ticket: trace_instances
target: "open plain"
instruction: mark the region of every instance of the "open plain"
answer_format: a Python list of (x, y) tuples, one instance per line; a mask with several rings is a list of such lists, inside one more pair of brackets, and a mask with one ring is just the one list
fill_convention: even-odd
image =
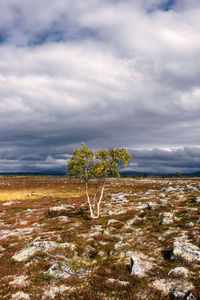
[[(199, 178), (162, 178), (158, 177), (140, 178), (110, 179), (107, 183), (101, 210), (101, 217), (94, 220), (90, 219), (85, 193), (84, 184), (77, 180), (40, 176), (0, 176), (0, 299), (113, 299), (186, 299), (191, 300), (200, 299), (200, 183)], [(90, 191), (94, 192), (94, 181)]]

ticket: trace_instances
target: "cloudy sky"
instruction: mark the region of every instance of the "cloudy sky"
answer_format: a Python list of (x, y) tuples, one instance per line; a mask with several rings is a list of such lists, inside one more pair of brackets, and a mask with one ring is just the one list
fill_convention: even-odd
[(145, 172), (195, 172), (200, 171), (200, 0), (194, 0), (32, 0), (1, 0), (0, 13), (0, 172), (10, 172), (48, 170), (65, 170), (66, 162), (75, 147), (84, 142), (90, 147), (96, 150), (105, 147), (125, 146), (134, 155), (128, 169)]

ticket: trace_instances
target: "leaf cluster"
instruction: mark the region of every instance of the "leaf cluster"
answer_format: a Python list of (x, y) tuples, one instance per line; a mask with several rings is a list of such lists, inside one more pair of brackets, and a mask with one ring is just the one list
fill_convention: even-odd
[(68, 162), (67, 166), (68, 172), (69, 170), (68, 176), (72, 177), (81, 178), (85, 180), (92, 178), (100, 178), (105, 179), (112, 176), (116, 177), (120, 177), (119, 170), (120, 166), (126, 166), (132, 155), (127, 152), (126, 148), (122, 148), (102, 149), (96, 152), (90, 149), (83, 143), (82, 143), (80, 148), (75, 148), (74, 152)]

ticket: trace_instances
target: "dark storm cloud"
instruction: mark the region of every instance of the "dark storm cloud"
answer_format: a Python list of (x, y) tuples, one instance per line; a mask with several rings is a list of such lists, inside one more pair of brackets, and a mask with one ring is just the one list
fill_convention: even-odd
[[(159, 171), (175, 170), (192, 171), (199, 168), (199, 159), (193, 156), (199, 149), (200, 77), (199, 53), (200, 49), (200, 1), (128, 0), (100, 0), (73, 1), (69, 0), (20, 1), (14, 0), (3, 0), (1, 4), (0, 21), (0, 172), (10, 171), (65, 169), (66, 162), (75, 146), (79, 146), (82, 141), (95, 149), (106, 147), (126, 146), (130, 151), (137, 149), (130, 167), (134, 169), (150, 171), (155, 169)], [(163, 151), (166, 147), (170, 151)]]
[(186, 148), (170, 149), (159, 149), (135, 150), (132, 151), (133, 158), (132, 162), (129, 167), (137, 171), (149, 172), (158, 173), (160, 172), (165, 173), (174, 173), (177, 171), (181, 173), (194, 173), (200, 171), (200, 148), (194, 147), (195, 148), (185, 147)]

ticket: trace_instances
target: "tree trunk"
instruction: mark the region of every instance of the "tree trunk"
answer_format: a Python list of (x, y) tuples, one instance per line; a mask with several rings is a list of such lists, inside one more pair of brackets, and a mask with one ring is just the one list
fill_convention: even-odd
[(103, 196), (105, 186), (105, 182), (104, 182), (102, 187), (100, 196), (99, 200), (97, 204), (97, 219), (99, 217), (100, 211), (100, 206)]
[[(90, 211), (90, 215), (92, 219), (96, 219), (99, 218), (100, 212), (100, 206), (103, 196), (105, 186), (105, 182), (104, 180), (103, 185), (101, 189), (101, 192), (98, 203), (97, 204), (97, 211), (95, 216), (95, 207), (93, 202), (93, 205), (92, 205), (89, 194), (88, 189), (88, 183), (86, 180), (86, 193), (87, 199), (89, 206)], [(95, 198), (96, 201), (96, 192), (94, 196)]]
[(88, 185), (86, 180), (86, 193), (87, 199), (89, 206), (91, 218), (94, 219), (95, 217), (92, 206), (89, 195), (88, 190)]

